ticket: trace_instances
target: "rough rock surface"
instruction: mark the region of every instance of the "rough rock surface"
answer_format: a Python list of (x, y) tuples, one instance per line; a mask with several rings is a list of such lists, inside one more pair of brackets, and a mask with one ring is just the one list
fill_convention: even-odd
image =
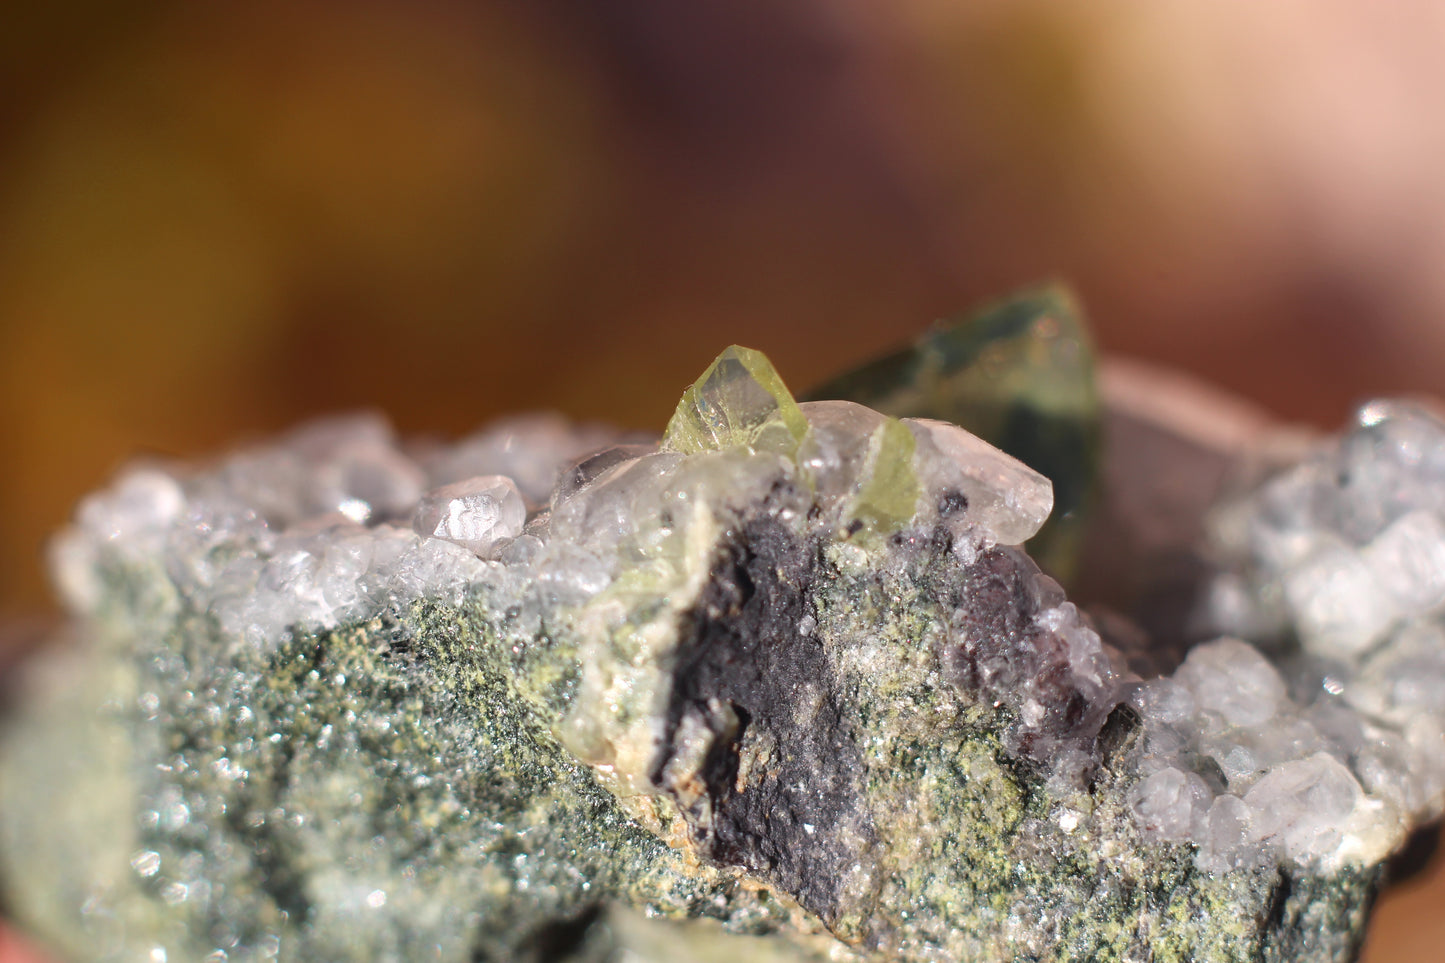
[(62, 955), (73, 960), (1155, 960), (1306, 961), (1352, 959), (1384, 860), (1409, 829), (1442, 809), (1445, 525), (1438, 495), (1445, 429), (1424, 411), (1388, 406), (1367, 409), (1358, 431), (1220, 511), (1216, 540), (1222, 565), (1209, 617), (1239, 635), (1197, 646), (1170, 677), (1138, 678), (1019, 547), (1047, 518), (1052, 498), (1046, 479), (948, 423), (891, 419), (846, 401), (796, 404), (760, 354), (730, 348), (684, 396), (661, 444), (612, 446), (605, 432), (536, 419), (505, 424), (449, 448), (405, 448), (375, 419), (327, 421), (209, 466), (137, 466), (84, 504), (55, 547), (56, 578), (77, 618), (77, 644), (36, 668), (33, 700), (6, 731), (0, 799), (8, 906)]

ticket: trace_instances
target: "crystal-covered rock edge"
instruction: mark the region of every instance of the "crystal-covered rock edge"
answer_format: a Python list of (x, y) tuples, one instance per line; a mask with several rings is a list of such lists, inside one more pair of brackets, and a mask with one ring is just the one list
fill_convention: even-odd
[[(156, 626), (199, 616), (223, 644), (268, 653), (306, 636), (405, 614), (420, 601), (459, 608), (482, 596), (525, 636), (546, 637), (550, 623), (570, 622), (576, 673), (540, 699), (552, 702), (556, 738), (634, 813), (662, 809), (704, 854), (725, 862), (730, 854), (702, 838), (721, 823), (706, 774), (720, 746), (765, 764), (776, 750), (728, 741), (748, 724), (731, 700), (677, 700), (678, 617), (730, 604), (708, 593), (719, 584), (719, 547), (737, 543), (781, 573), (786, 554), (822, 553), (837, 579), (881, 568), (884, 580), (952, 574), (963, 604), (922, 632), (926, 682), (1000, 718), (1000, 754), (1040, 773), (1054, 825), (1032, 831), (1039, 841), (1089, 831), (1087, 791), (1107, 769), (1141, 838), (1166, 849), (1182, 845), (1202, 876), (1369, 872), (1421, 821), (1438, 815), (1442, 800), (1441, 701), (1430, 687), (1445, 665), (1437, 635), (1445, 544), (1434, 500), (1445, 430), (1429, 413), (1406, 405), (1370, 405), (1347, 437), (1220, 509), (1213, 533), (1222, 566), (1209, 617), (1264, 648), (1230, 637), (1196, 647), (1170, 677), (1135, 678), (1056, 587), (1015, 549), (1046, 517), (1050, 501), (1045, 480), (952, 425), (892, 419), (841, 401), (797, 406), (752, 357), (726, 356), (691, 390), (660, 446), (542, 417), (499, 424), (455, 446), (403, 446), (376, 417), (324, 421), (206, 468), (137, 466), (83, 505), (54, 550), (57, 579), (78, 616)], [(819, 864), (787, 869), (785, 858), (731, 855), (776, 882), (837, 931), (849, 899), (877, 900), (882, 884), (864, 869), (820, 896), (806, 889)], [(853, 649), (857, 676), (897, 677), (896, 653)], [(830, 613), (797, 609), (793, 634), (806, 639)], [(795, 681), (787, 697), (795, 705), (826, 698)], [(865, 818), (828, 833), (872, 833)], [(789, 548), (773, 558), (757, 546), (781, 541)], [(834, 787), (866, 796), (867, 786)], [(116, 572), (133, 587), (118, 593)]]

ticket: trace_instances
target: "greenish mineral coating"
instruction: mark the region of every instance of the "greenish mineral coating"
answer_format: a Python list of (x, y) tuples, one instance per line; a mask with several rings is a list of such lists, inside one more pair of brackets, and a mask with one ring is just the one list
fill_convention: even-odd
[(1029, 545), (1030, 554), (1049, 572), (1067, 584), (1076, 566), (1100, 468), (1101, 409), (1094, 378), (1094, 349), (1078, 298), (1063, 284), (1054, 283), (1029, 289), (956, 318), (939, 322), (912, 346), (877, 359), (809, 391), (808, 398), (852, 400), (894, 417), (934, 418), (959, 424), (1046, 475), (1053, 482), (1056, 507), (1050, 522)]
[[(1378, 872), (1364, 867), (1267, 861), (1220, 872), (1201, 869), (1194, 847), (1147, 838), (1132, 802), (1145, 738), (1089, 628), (1020, 548), (995, 544), (979, 507), (915, 439), (939, 430), (840, 408), (802, 412), (760, 354), (730, 348), (681, 401), (661, 451), (613, 464), (558, 495), (528, 534), (484, 562), (397, 529), (345, 527), (273, 536), (223, 498), (238, 533), (189, 555), (192, 535), (216, 531), (210, 475), (132, 480), (111, 508), (83, 508), (81, 524), (122, 535), (62, 547), (62, 577), (79, 612), (79, 639), (6, 734), (0, 785), (7, 906), (65, 960), (481, 960), (1345, 961), (1354, 957)], [(256, 600), (273, 590), (306, 595), (289, 629), (258, 635)], [(367, 587), (383, 555), (402, 591), (321, 609), (353, 582)], [(823, 439), (826, 418), (857, 428), (851, 447)], [(1029, 519), (1038, 499), (1012, 499), (1004, 509)], [(984, 469), (1024, 472), (997, 452)], [(329, 582), (364, 553), (363, 574)], [(435, 575), (445, 565), (462, 565), (462, 583)], [(365, 613), (316, 627), (322, 612)]]

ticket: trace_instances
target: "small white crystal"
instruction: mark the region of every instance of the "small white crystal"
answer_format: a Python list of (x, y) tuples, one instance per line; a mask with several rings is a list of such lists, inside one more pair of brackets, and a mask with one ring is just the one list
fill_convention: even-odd
[(183, 527), (189, 503), (181, 483), (171, 475), (154, 467), (136, 467), (126, 470), (111, 487), (84, 498), (77, 509), (76, 523), (57, 535), (48, 548), (54, 579), (66, 603), (78, 612), (85, 612), (98, 604), (105, 589), (98, 575), (103, 553), (136, 559), (163, 555), (166, 544), (178, 528)]
[(368, 575), (373, 594), (382, 602), (403, 602), (411, 598), (437, 597), (455, 604), (470, 583), (482, 579), (490, 569), (466, 547), (444, 539), (419, 537), (415, 533), (397, 528), (391, 530), (391, 537), (377, 545), (376, 558)]
[(1188, 687), (1200, 709), (1219, 713), (1228, 724), (1236, 726), (1255, 726), (1270, 720), (1286, 701), (1286, 686), (1275, 668), (1255, 647), (1239, 640), (1226, 638), (1194, 647), (1173, 678)]
[(1285, 762), (1300, 759), (1327, 748), (1328, 744), (1319, 731), (1307, 721), (1286, 710), (1261, 725), (1236, 727), (1220, 732), (1211, 730), (1206, 726), (1198, 741), (1199, 751), (1215, 759), (1232, 790), (1240, 793), (1253, 784), (1260, 775)]
[(1402, 812), (1417, 813), (1425, 810), (1432, 804), (1432, 798), (1439, 790), (1439, 778), (1430, 778), (1429, 773), (1441, 771), (1438, 751), (1435, 759), (1423, 758), (1403, 735), (1374, 728), (1371, 740), (1357, 750), (1352, 759), (1352, 767), (1365, 791), (1374, 797), (1389, 801)]
[(1137, 690), (1132, 700), (1147, 720), (1156, 720), (1168, 725), (1176, 725), (1185, 723), (1192, 719), (1197, 710), (1197, 705), (1188, 687), (1173, 678), (1162, 677), (1148, 681)]
[(1283, 578), (1284, 595), (1293, 613), (1304, 645), (1314, 653), (1331, 658), (1351, 658), (1373, 646), (1396, 618), (1398, 611), (1385, 587), (1375, 576), (1375, 571), (1358, 552), (1337, 541), (1323, 541), (1307, 560), (1287, 570)]
[(1358, 544), (1371, 540), (1389, 524), (1414, 509), (1426, 508), (1440, 515), (1445, 509), (1445, 425), (1433, 411), (1415, 402), (1386, 400), (1372, 402), (1360, 410), (1361, 429), (1345, 436), (1320, 488), (1329, 494), (1322, 507), (1327, 511), (1316, 511), (1316, 522), (1327, 522)]
[(165, 534), (185, 509), (186, 500), (180, 484), (170, 475), (157, 469), (139, 468), (125, 472), (109, 490), (89, 496), (81, 502), (77, 513), (79, 524), (96, 537), (108, 541), (144, 542), (142, 546), (153, 544), (156, 536)]
[(1135, 788), (1132, 799), (1135, 815), (1143, 829), (1159, 839), (1169, 841), (1186, 841), (1197, 836), (1203, 830), (1212, 798), (1209, 788), (1198, 775), (1168, 766), (1150, 775)]
[(412, 520), (413, 530), (424, 536), (442, 539), (463, 546), (479, 556), (487, 554), (496, 542), (504, 538), (514, 538), (521, 534), (526, 521), (526, 505), (515, 483), (504, 475), (486, 475), (450, 484), (426, 493), (418, 505)]
[(1252, 838), (1275, 846), (1282, 855), (1300, 862), (1331, 857), (1344, 838), (1344, 828), (1363, 796), (1359, 784), (1347, 768), (1331, 755), (1321, 752), (1307, 758), (1283, 764), (1262, 777), (1245, 795), (1244, 801), (1250, 810)]
[(1237, 795), (1221, 794), (1213, 802), (1208, 812), (1205, 831), (1199, 842), (1198, 863), (1206, 871), (1219, 873), (1232, 871), (1256, 862), (1263, 853), (1263, 847), (1250, 837), (1251, 814), (1248, 806)]
[(316, 419), (292, 431), (274, 446), (241, 451), (228, 458), (210, 484), (249, 507), (275, 527), (284, 528), (324, 514), (340, 513), (357, 522), (375, 523), (383, 518), (408, 515), (427, 482), (420, 468), (398, 449), (391, 426), (379, 415), (365, 414)]
[(309, 487), (308, 509), (314, 513), (340, 512), (360, 523), (408, 514), (417, 502), (426, 484), (426, 478), (422, 470), (393, 447), (364, 444), (356, 444), (343, 447), (313, 467)]
[(1363, 560), (1373, 573), (1373, 581), (1382, 586), (1406, 615), (1424, 614), (1445, 604), (1445, 526), (1432, 511), (1416, 510), (1399, 518), (1362, 550)]
[(1258, 594), (1255, 586), (1242, 573), (1226, 572), (1220, 574), (1206, 586), (1202, 612), (1196, 614), (1194, 620), (1203, 630), (1199, 634), (1226, 634), (1242, 638), (1275, 638), (1287, 630), (1288, 614), (1275, 593)]
[(304, 519), (309, 512), (306, 506), (307, 464), (298, 454), (280, 447), (260, 450), (244, 450), (233, 454), (224, 460), (213, 478), (202, 480), (200, 484), (209, 500), (219, 502), (229, 498), (248, 508), (267, 523), (279, 529)]
[(1263, 486), (1249, 503), (1221, 506), (1214, 510), (1213, 524), (1218, 537), (1233, 549), (1251, 552), (1272, 567), (1279, 568), (1296, 564), (1315, 550), (1321, 532), (1313, 517), (1319, 501), (1318, 495), (1328, 474), (1327, 467), (1311, 465), (1272, 479)]

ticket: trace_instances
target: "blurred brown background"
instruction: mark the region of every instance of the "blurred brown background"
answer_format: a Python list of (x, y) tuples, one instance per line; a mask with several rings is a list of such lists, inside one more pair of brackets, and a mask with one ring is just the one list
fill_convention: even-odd
[[(1380, 6), (1341, 0), (1089, 3), (814, 0), (675, 3), (668, 0), (368, 0), (223, 4), (74, 1), (10, 11), (0, 44), (0, 616), (47, 612), (40, 546), (78, 497), (137, 451), (196, 454), (324, 410), (379, 406), (404, 429), (460, 433), (503, 411), (544, 406), (639, 427), (661, 427), (681, 387), (730, 341), (765, 349), (792, 385), (803, 386), (919, 331), (930, 319), (1042, 276), (1065, 276), (1083, 292), (1103, 347), (1187, 368), (1291, 417), (1332, 425), (1369, 392), (1445, 389), (1445, 4), (1417, 0)], [(1369, 960), (1445, 960), (1445, 878), (1439, 872), (1388, 900)]]

